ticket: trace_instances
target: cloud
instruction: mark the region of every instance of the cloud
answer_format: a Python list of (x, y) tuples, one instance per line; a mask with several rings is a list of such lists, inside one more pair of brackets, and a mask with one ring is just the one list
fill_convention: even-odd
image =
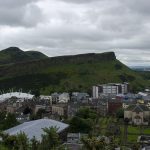
[(74, 3), (78, 4), (89, 3), (93, 3), (99, 1), (103, 1), (101, 0), (57, 0), (59, 1), (63, 1), (67, 3)]
[(120, 0), (72, 0), (28, 0), (22, 1), (14, 0), (9, 3), (7, 2), (11, 0), (2, 1), (0, 0), (0, 48), (2, 49), (11, 46), (18, 46), (24, 49), (36, 49), (49, 55), (49, 56), (66, 55), (81, 53), (98, 52), (110, 51), (115, 50), (118, 59), (129, 65), (143, 64), (148, 65), (150, 64), (150, 43), (150, 15), (149, 11), (150, 2), (146, 0), (141, 1), (133, 0), (128, 0), (124, 1)]
[(35, 2), (38, 2), (35, 0), (12, 0), (14, 1), (6, 0), (4, 1), (0, 0), (0, 25), (13, 26), (20, 26), (31, 27), (37, 25), (41, 20), (42, 22), (42, 13), (40, 9), (36, 4)]

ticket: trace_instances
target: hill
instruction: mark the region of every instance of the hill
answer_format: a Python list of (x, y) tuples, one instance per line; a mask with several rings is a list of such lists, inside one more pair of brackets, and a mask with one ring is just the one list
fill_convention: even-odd
[(20, 49), (16, 47), (10, 47), (1, 51), (0, 52), (0, 65), (2, 65), (12, 63), (16, 63), (29, 61), (42, 59), (47, 57), (47, 56), (39, 52), (35, 51), (29, 51), (25, 52)]
[(13, 64), (1, 65), (0, 68), (0, 90), (7, 90), (10, 88), (18, 89), (21, 88), (25, 91), (33, 90), (38, 89), (44, 94), (48, 94), (55, 91), (59, 92), (64, 91), (83, 91), (90, 92), (92, 85), (105, 83), (112, 82), (131, 82), (131, 90), (139, 90), (149, 85), (149, 81), (145, 80), (141, 75), (134, 71), (130, 69), (119, 61), (116, 58), (115, 54), (112, 52), (106, 52), (108, 53), (95, 54), (95, 53), (66, 56), (54, 57), (37, 60), (31, 61), (26, 61)]

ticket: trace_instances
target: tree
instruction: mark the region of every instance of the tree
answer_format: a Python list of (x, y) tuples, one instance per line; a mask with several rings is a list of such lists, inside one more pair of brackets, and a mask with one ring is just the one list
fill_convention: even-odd
[(80, 108), (76, 114), (76, 116), (77, 116), (84, 119), (88, 119), (88, 118), (92, 119), (96, 119), (97, 117), (97, 116), (96, 112), (87, 107), (82, 107), (84, 108)]
[(122, 109), (118, 109), (116, 113), (116, 117), (119, 119), (122, 118), (124, 118), (124, 109), (120, 108)]
[(3, 144), (9, 148), (9, 149), (18, 150), (28, 150), (29, 146), (29, 141), (26, 135), (24, 134), (26, 133), (20, 132), (19, 134), (15, 135), (10, 135), (3, 133), (2, 132), (1, 136), (3, 140)]
[(104, 150), (106, 145), (105, 140), (102, 138), (93, 137), (89, 138), (85, 137), (87, 138), (82, 138), (81, 140), (83, 144), (83, 149), (88, 150), (100, 150), (100, 149)]
[(36, 115), (36, 119), (41, 119), (44, 113), (46, 112), (45, 109), (40, 108), (37, 112)]
[(39, 141), (36, 140), (35, 136), (31, 139), (30, 143), (31, 141), (31, 149), (34, 150), (38, 150), (39, 145), (40, 145)]
[(4, 112), (0, 112), (0, 123), (4, 120), (6, 116), (6, 112), (2, 111)]
[(19, 124), (19, 123), (16, 118), (15, 114), (8, 113), (6, 116), (4, 121), (3, 122), (3, 130), (5, 130), (15, 126)]
[(3, 130), (4, 126), (4, 124), (6, 116), (6, 112), (0, 112), (0, 130)]
[(82, 107), (84, 108), (80, 108), (76, 114), (70, 121), (70, 128), (71, 132), (77, 132), (88, 133), (92, 131), (92, 128), (94, 124), (96, 119), (97, 119), (97, 115), (96, 112), (87, 107)]
[(5, 133), (1, 133), (0, 137), (1, 135), (3, 142), (3, 144), (9, 148), (10, 149), (13, 147), (14, 148), (16, 141), (15, 143), (16, 139), (16, 136), (13, 135), (9, 136), (9, 135)]
[(15, 146), (18, 146), (18, 149), (21, 150), (28, 150), (29, 146), (29, 141), (25, 133), (21, 132), (18, 134), (17, 134), (16, 138), (17, 136), (16, 140), (17, 139)]
[(42, 140), (40, 146), (40, 150), (53, 150), (59, 147), (60, 145), (59, 135), (57, 134), (57, 130), (59, 130), (55, 127), (50, 127), (52, 128), (45, 128), (42, 130), (46, 133), (42, 135)]
[(132, 145), (132, 150), (139, 150), (140, 145), (137, 143)]
[(126, 145), (128, 134), (128, 128), (129, 120), (130, 119), (126, 118), (124, 120), (124, 144)]
[(84, 119), (76, 116), (74, 117), (70, 120), (70, 128), (71, 132), (76, 132), (89, 133), (92, 129), (92, 120), (90, 119)]
[(41, 142), (36, 140), (36, 139), (34, 136), (30, 141), (27, 137), (25, 133), (21, 132), (19, 134), (15, 135), (10, 135), (2, 133), (0, 135), (3, 139), (3, 142), (4, 146), (8, 147), (8, 149), (19, 150), (30, 150), (28, 149), (35, 150), (66, 150), (63, 145), (62, 145), (57, 132), (59, 130), (55, 127), (50, 127), (52, 128), (44, 128), (43, 131), (46, 132), (42, 135), (42, 139)]
[(34, 90), (30, 93), (33, 94), (35, 98), (38, 98), (40, 95), (40, 91), (38, 90)]

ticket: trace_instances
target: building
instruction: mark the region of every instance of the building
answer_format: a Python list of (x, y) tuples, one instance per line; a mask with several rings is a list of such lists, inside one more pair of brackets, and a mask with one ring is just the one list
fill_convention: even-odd
[(87, 137), (87, 134), (79, 133), (68, 133), (67, 136), (67, 143), (66, 141), (65, 146), (71, 150), (78, 150), (82, 149), (83, 143), (82, 145), (81, 138), (83, 137)]
[(40, 95), (40, 98), (41, 100), (50, 104), (52, 104), (52, 97), (50, 96)]
[(140, 98), (146, 102), (150, 102), (150, 94), (145, 92), (143, 93), (144, 92), (139, 92), (138, 94)]
[(72, 101), (82, 102), (86, 102), (90, 99), (88, 98), (90, 97), (88, 93), (74, 92), (72, 94), (71, 100), (72, 98)]
[(140, 104), (136, 104), (134, 105), (130, 105), (126, 110), (125, 108), (124, 114), (124, 118), (128, 118), (129, 119), (129, 123), (131, 124), (138, 125), (148, 125), (150, 120), (150, 109), (145, 105)]
[(59, 95), (61, 94), (56, 93), (52, 93), (54, 94), (51, 94), (52, 103), (54, 104), (58, 103), (59, 99)]
[(112, 95), (123, 94), (128, 93), (129, 89), (129, 84), (127, 83), (122, 83), (124, 84), (118, 83), (107, 83), (109, 84), (105, 84), (93, 86), (93, 98), (99, 98), (101, 94), (102, 95), (103, 94), (108, 95)]
[(6, 111), (9, 113), (16, 113), (17, 109), (21, 108), (22, 106), (22, 102), (19, 100), (15, 100), (17, 101), (10, 104), (7, 104)]
[(45, 111), (46, 107), (45, 105), (35, 105), (34, 113), (36, 114), (40, 109), (44, 109)]
[(89, 136), (87, 134), (79, 133), (68, 133), (67, 136), (67, 143), (73, 143), (71, 144), (76, 143), (81, 143), (81, 137), (82, 137), (85, 136), (83, 137), (87, 136), (85, 137)]
[(69, 93), (63, 93), (59, 95), (59, 99), (58, 102), (61, 103), (67, 103), (70, 99)]
[(112, 99), (108, 101), (108, 114), (113, 114), (111, 115), (116, 114), (117, 110), (121, 109), (122, 107), (122, 101), (114, 99)]
[(15, 106), (11, 105), (7, 105), (6, 110), (6, 112), (11, 113), (15, 113), (15, 112), (17, 108)]
[(36, 120), (27, 122), (24, 123), (9, 129), (4, 131), (4, 133), (6, 133), (10, 135), (16, 135), (20, 133), (20, 132), (24, 132), (27, 136), (29, 139), (30, 140), (34, 137), (39, 141), (43, 140), (42, 139), (42, 134), (44, 134), (43, 128), (46, 128), (55, 127), (59, 130), (57, 132), (62, 140), (63, 141), (67, 140), (67, 129), (69, 126), (70, 125), (61, 122), (50, 119), (38, 119), (40, 120)]
[(102, 116), (106, 116), (108, 113), (108, 101), (105, 99), (100, 99), (102, 100), (98, 100), (98, 109), (97, 110), (98, 114), (100, 114)]
[(57, 105), (52, 105), (52, 115), (64, 116), (67, 117), (68, 107), (68, 105), (66, 104), (55, 104)]

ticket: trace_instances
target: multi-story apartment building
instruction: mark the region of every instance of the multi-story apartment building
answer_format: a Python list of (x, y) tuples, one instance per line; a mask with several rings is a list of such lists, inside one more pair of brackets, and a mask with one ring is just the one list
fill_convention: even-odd
[(129, 84), (127, 83), (122, 83), (124, 84), (120, 83), (107, 83), (109, 84), (105, 84), (93, 86), (93, 98), (99, 98), (101, 94), (109, 95), (113, 95), (122, 94), (128, 93), (129, 89)]

